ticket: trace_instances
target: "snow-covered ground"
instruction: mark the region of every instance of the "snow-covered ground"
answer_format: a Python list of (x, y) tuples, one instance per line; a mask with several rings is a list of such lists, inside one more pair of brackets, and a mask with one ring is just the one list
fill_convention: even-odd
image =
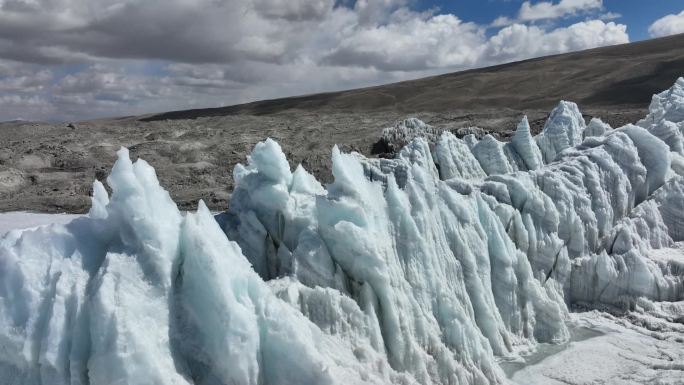
[(0, 236), (1, 236), (10, 230), (32, 228), (38, 226), (50, 224), (65, 224), (82, 215), (62, 213), (60, 214), (44, 213), (22, 212), (7, 212), (5, 213), (0, 213)]
[[(615, 385), (654, 384), (684, 384), (684, 326), (681, 319), (676, 323), (672, 316), (664, 318), (641, 312), (633, 312), (619, 316), (597, 311), (573, 313), (570, 320), (572, 338), (569, 342), (559, 345), (542, 344), (532, 355), (524, 358), (524, 362), (508, 363), (502, 364), (508, 376), (515, 384), (524, 385), (610, 384)], [(678, 302), (679, 310), (684, 309), (684, 304)]]
[[(624, 312), (613, 309), (611, 313), (599, 310), (571, 312), (568, 324), (571, 336), (567, 342), (560, 344), (539, 344), (532, 353), (512, 362), (501, 362), (502, 366), (509, 379), (516, 385), (547, 385), (592, 384), (629, 385), (643, 384), (684, 385), (684, 302), (667, 302), (655, 303), (639, 300), (634, 311)], [(673, 246), (650, 250), (648, 254), (650, 259), (669, 263), (684, 272), (684, 242), (676, 242)]]

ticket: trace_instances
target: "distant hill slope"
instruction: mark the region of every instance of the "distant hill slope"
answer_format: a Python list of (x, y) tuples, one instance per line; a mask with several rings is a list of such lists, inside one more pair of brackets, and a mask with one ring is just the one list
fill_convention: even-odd
[(140, 120), (150, 121), (170, 119), (191, 119), (199, 117), (233, 115), (238, 114), (265, 115), (291, 110), (331, 112), (361, 112), (389, 110), (403, 113), (426, 112), (443, 112), (455, 110), (476, 110), (498, 108), (509, 108), (519, 110), (539, 109), (544, 110), (552, 108), (561, 98), (594, 108), (643, 108), (647, 106), (653, 94), (669, 87), (684, 71), (684, 34), (662, 38), (539, 58), (373, 87), (342, 91), (261, 101), (233, 106), (168, 112), (145, 117)]

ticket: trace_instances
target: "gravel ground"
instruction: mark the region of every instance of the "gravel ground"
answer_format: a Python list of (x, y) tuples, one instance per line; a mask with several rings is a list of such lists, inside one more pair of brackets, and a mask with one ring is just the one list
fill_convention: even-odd
[[(532, 111), (499, 110), (474, 114), (461, 112), (404, 114), (396, 112), (368, 113), (321, 113), (302, 111), (289, 111), (265, 116), (239, 115), (145, 122), (133, 118), (102, 120), (69, 125), (19, 122), (0, 124), (0, 142), (5, 143), (0, 149), (0, 211), (30, 211), (83, 213), (89, 209), (92, 180), (105, 180), (114, 161), (116, 151), (122, 146), (128, 147), (133, 158), (142, 158), (155, 167), (161, 182), (182, 209), (194, 209), (199, 199), (203, 199), (212, 210), (224, 210), (227, 206), (232, 184), (231, 174), (235, 164), (244, 161), (256, 143), (269, 137), (281, 144), (292, 166), (301, 163), (321, 180), (330, 181), (330, 152), (335, 143), (344, 151), (357, 151), (370, 156), (382, 155), (373, 153), (383, 128), (409, 116), (415, 116), (433, 125), (453, 130), (464, 127), (479, 126), (505, 140), (513, 131), (523, 112), (529, 115), (534, 130), (540, 130), (548, 112)], [(587, 118), (596, 114), (615, 126), (634, 121), (645, 114), (645, 109), (587, 111)]]

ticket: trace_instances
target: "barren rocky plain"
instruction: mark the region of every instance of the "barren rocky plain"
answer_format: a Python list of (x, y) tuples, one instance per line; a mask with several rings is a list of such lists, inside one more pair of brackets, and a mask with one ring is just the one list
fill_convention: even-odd
[(381, 138), (382, 130), (408, 117), (416, 117), (433, 126), (461, 134), (476, 126), (502, 140), (510, 137), (523, 114), (528, 116), (534, 133), (541, 130), (550, 110), (561, 100), (575, 101), (588, 119), (598, 117), (615, 127), (636, 121), (645, 115), (652, 95), (670, 87), (684, 72), (684, 34), (664, 38), (541, 58), (368, 88), (264, 101), (228, 107), (168, 112), (159, 114), (56, 124), (24, 121), (0, 123), (0, 211), (85, 212), (89, 208), (92, 180), (105, 180), (120, 146), (128, 147), (133, 158), (142, 158), (154, 166), (161, 182), (181, 209), (193, 209), (202, 198), (212, 210), (225, 210), (232, 190), (232, 170), (235, 164), (244, 161), (256, 143), (269, 137), (280, 143), (293, 167), (300, 163), (323, 181), (331, 181), (330, 164), (331, 149), (336, 143), (343, 151), (356, 151), (369, 156), (393, 156)]

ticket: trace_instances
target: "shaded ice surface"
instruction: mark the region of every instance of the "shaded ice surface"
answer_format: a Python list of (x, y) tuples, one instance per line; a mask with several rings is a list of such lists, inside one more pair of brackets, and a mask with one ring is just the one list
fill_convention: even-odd
[[(684, 79), (654, 98), (648, 116), (636, 124), (614, 129), (596, 119), (586, 125), (575, 103), (560, 102), (538, 136), (532, 137), (526, 117), (508, 144), (489, 136), (460, 138), (412, 119), (399, 134), (412, 138), (394, 159), (370, 159), (332, 149), (334, 182), (324, 187), (300, 165), (292, 172), (279, 144), (269, 139), (258, 144), (245, 164), (234, 167), (235, 188), (228, 211), (214, 218), (201, 201), (197, 213), (181, 213), (157, 180), (154, 169), (142, 160), (133, 163), (123, 148), (108, 180), (112, 196), (96, 181), (89, 215), (71, 222), (9, 232), (0, 238), (0, 377), (4, 384), (491, 384), (508, 382), (499, 361), (518, 361), (544, 346), (572, 344), (569, 326), (581, 321), (567, 309), (619, 309), (635, 322), (657, 331), (661, 318), (674, 323), (682, 314), (684, 259), (680, 244), (684, 239)], [(669, 364), (654, 359), (647, 367), (681, 372), (681, 356), (672, 356)], [(428, 140), (415, 134), (429, 127)], [(531, 382), (537, 374), (520, 371)]]

